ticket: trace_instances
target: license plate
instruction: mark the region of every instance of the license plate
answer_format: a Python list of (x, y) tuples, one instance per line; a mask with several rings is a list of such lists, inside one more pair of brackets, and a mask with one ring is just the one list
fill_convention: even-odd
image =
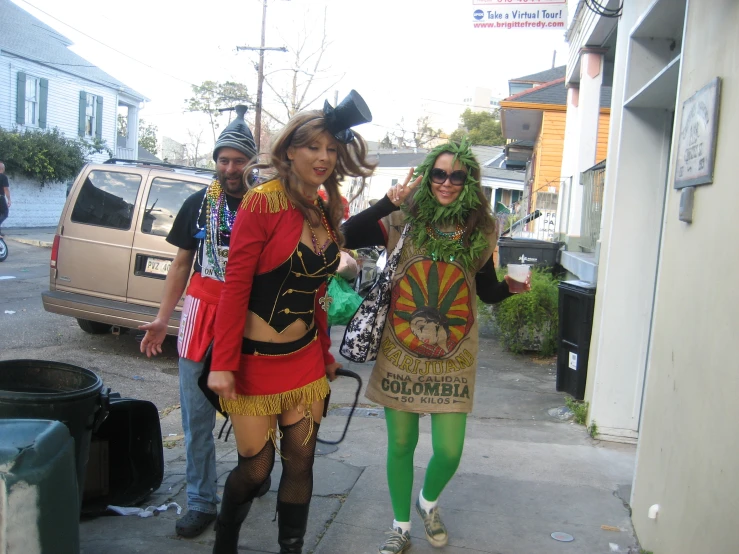
[(158, 275), (162, 275), (166, 276), (173, 261), (165, 259), (148, 257), (145, 270), (146, 273), (150, 273)]

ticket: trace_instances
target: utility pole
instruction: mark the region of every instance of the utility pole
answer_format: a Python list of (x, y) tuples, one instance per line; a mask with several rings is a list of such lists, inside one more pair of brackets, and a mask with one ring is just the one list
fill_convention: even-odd
[(263, 0), (263, 7), (261, 33), (261, 40), (260, 47), (236, 46), (237, 51), (246, 50), (259, 50), (258, 78), (257, 97), (255, 116), (255, 139), (257, 151), (260, 152), (261, 132), (262, 98), (263, 92), (264, 70), (264, 54), (265, 50), (269, 50), (287, 52), (287, 47), (265, 47), (267, 0)]

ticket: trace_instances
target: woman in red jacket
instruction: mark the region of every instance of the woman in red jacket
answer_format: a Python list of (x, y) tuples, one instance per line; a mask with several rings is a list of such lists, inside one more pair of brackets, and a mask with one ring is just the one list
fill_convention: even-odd
[[(323, 109), (296, 114), (273, 145), (270, 164), (275, 178), (251, 189), (244, 197), (233, 227), (225, 283), (217, 311), (214, 350), (208, 386), (221, 396), (221, 406), (231, 416), (238, 449), (238, 464), (226, 481), (220, 512), (217, 519), (214, 553), (237, 553), (238, 532), (262, 483), (270, 476), (278, 443), (283, 469), (278, 492), (278, 542), (282, 553), (301, 553), (313, 483), (312, 471), (317, 433), (329, 391), (328, 381), (340, 366), (329, 352), (330, 340), (326, 332), (328, 306), (327, 281), (339, 265), (342, 237), (338, 226), (343, 214), (338, 182), (346, 176), (370, 176), (375, 166), (366, 160), (367, 150), (363, 139), (351, 131), (350, 126), (372, 120), (368, 107), (354, 90), (335, 110), (327, 102)], [(329, 199), (327, 206), (317, 195), (321, 185), (327, 190)]]

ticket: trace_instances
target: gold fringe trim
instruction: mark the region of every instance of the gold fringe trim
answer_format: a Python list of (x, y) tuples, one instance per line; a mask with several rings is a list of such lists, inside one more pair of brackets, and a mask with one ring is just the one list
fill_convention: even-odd
[(311, 406), (313, 402), (324, 399), (329, 394), (329, 385), (328, 380), (325, 376), (302, 387), (276, 394), (252, 396), (238, 395), (236, 400), (227, 400), (221, 397), (220, 403), (222, 410), (230, 414), (252, 416), (273, 415), (280, 414), (296, 406), (302, 405)]
[(277, 213), (288, 209), (289, 200), (283, 186), (279, 180), (275, 179), (268, 182), (248, 190), (242, 199), (241, 208), (252, 212), (257, 211), (260, 213)]

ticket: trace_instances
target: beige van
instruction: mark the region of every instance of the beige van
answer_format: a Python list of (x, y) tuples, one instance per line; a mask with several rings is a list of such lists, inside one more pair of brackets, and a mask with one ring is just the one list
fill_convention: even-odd
[[(100, 164), (89, 164), (84, 167), (71, 188), (60, 218), (53, 244), (50, 266), (50, 291), (42, 293), (43, 307), (48, 311), (76, 318), (80, 327), (89, 334), (105, 333), (117, 328), (135, 328), (154, 319), (158, 310), (166, 275), (177, 249), (165, 240), (180, 208), (188, 197), (209, 184), (214, 178), (213, 171), (165, 164), (116, 160)], [(178, 308), (170, 319), (168, 334), (177, 335), (180, 313)]]

